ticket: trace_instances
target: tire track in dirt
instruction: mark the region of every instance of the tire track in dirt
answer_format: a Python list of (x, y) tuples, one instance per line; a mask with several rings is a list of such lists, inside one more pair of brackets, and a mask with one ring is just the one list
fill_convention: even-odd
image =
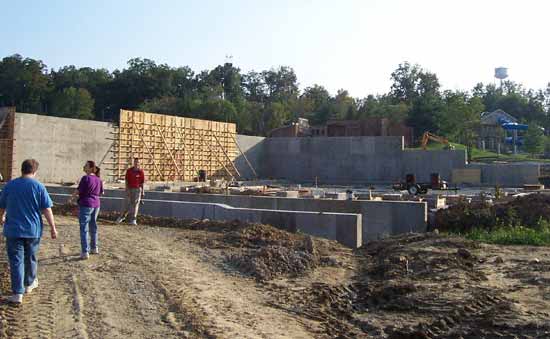
[[(100, 225), (100, 254), (85, 261), (78, 260), (79, 248), (79, 234), (76, 219), (58, 216), (58, 240), (43, 239), (39, 255), (39, 286), (30, 296), (25, 296), (23, 305), (19, 307), (0, 305), (0, 338), (80, 338), (84, 339), (127, 338), (311, 338), (312, 334), (302, 320), (296, 320), (292, 315), (268, 305), (266, 298), (254, 280), (232, 275), (220, 268), (218, 259), (210, 257), (208, 251), (186, 240), (184, 233), (161, 228)], [(5, 258), (3, 246), (0, 255), (0, 265)]]
[[(157, 284), (166, 292), (167, 301), (174, 305), (181, 305), (182, 310), (192, 313), (192, 317), (202, 323), (202, 328), (209, 328), (202, 335), (208, 337), (233, 338), (284, 338), (288, 337), (299, 338), (309, 338), (313, 335), (294, 317), (285, 312), (267, 305), (267, 300), (253, 280), (229, 275), (216, 265), (216, 259), (203, 249), (187, 241), (180, 230), (168, 229), (158, 229), (151, 227), (139, 227), (136, 231), (125, 235), (129, 241), (140, 241), (134, 234), (140, 233), (147, 238), (147, 244), (142, 247), (140, 254), (136, 259), (141, 267), (156, 275)], [(116, 229), (117, 233), (123, 229)]]

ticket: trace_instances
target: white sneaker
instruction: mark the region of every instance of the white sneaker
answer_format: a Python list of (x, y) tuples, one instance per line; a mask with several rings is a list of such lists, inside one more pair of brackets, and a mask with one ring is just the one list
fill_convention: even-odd
[(38, 279), (36, 278), (31, 285), (27, 286), (25, 290), (25, 293), (29, 294), (30, 293), (35, 289), (38, 287)]
[(81, 253), (80, 258), (81, 260), (85, 260), (89, 259), (89, 254), (87, 253)]
[(99, 252), (98, 248), (95, 248), (90, 250), (90, 254), (98, 255), (99, 253)]
[(125, 220), (125, 216), (123, 215), (119, 217), (118, 217), (116, 221), (117, 225), (118, 224), (124, 221)]
[(129, 225), (132, 225), (137, 226), (137, 222), (138, 221), (134, 220), (130, 222), (129, 221)]
[(8, 303), (17, 304), (21, 304), (23, 299), (23, 294), (14, 294), (6, 299)]

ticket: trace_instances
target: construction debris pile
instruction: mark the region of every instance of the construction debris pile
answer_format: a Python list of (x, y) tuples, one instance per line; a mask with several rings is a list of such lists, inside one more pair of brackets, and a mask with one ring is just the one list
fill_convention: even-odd
[(531, 194), (518, 197), (511, 201), (492, 205), (481, 203), (458, 203), (446, 209), (441, 209), (437, 211), (434, 225), (430, 225), (432, 229), (436, 228), (441, 231), (458, 232), (463, 233), (477, 228), (490, 229), (504, 225), (520, 225), (526, 227), (538, 227), (541, 220), (550, 220), (550, 196), (542, 194)]

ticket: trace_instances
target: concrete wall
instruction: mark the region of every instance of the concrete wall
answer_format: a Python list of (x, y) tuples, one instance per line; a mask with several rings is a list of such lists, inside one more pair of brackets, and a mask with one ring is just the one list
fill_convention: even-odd
[[(362, 245), (361, 214), (331, 213), (322, 213), (298, 211), (290, 211), (259, 209), (235, 208), (224, 204), (159, 200), (148, 199), (145, 204), (140, 207), (141, 214), (157, 217), (168, 217), (182, 219), (199, 219), (222, 220), (228, 221), (235, 220), (246, 222), (268, 224), (283, 229), (294, 232), (298, 231), (315, 236), (337, 241), (352, 248), (357, 248)], [(101, 210), (106, 211), (119, 211), (123, 202), (123, 198), (113, 197), (101, 197)], [(52, 199), (58, 203), (65, 203), (70, 195), (51, 193)]]
[(522, 163), (518, 164), (510, 163), (505, 164), (471, 164), (467, 165), (467, 168), (481, 169), (481, 185), (490, 186), (499, 185), (509, 187), (520, 187), (526, 184), (539, 184), (538, 179), (540, 175), (540, 165), (535, 163)]
[(400, 156), (403, 145), (402, 137), (320, 137), (316, 138), (269, 138), (265, 140), (266, 176), (300, 182), (313, 182), (317, 176), (318, 183), (328, 183), (377, 182), (398, 180), (401, 174), (400, 167)]
[[(39, 179), (45, 182), (75, 182), (82, 174), (82, 167), (85, 161), (92, 160), (98, 163), (105, 157), (105, 161), (110, 162), (109, 149), (112, 143), (113, 131), (111, 124), (103, 122), (63, 118), (23, 113), (16, 113), (15, 122), (15, 145), (16, 153), (14, 162), (17, 169), (24, 159), (31, 158), (36, 158), (40, 162)], [(237, 135), (237, 142), (256, 171), (260, 176), (262, 171), (262, 154), (264, 137)], [(239, 154), (235, 161), (236, 166), (244, 179), (254, 179), (253, 173), (243, 156)], [(106, 180), (111, 179), (107, 170), (107, 165), (102, 166), (103, 178)], [(0, 118), (7, 114), (0, 110)]]
[(403, 151), (403, 137), (320, 137), (318, 138), (269, 138), (265, 140), (265, 176), (300, 182), (314, 182), (316, 177), (319, 183), (335, 184), (340, 183), (388, 183), (403, 180), (406, 173), (415, 173), (419, 181), (428, 181), (430, 173), (437, 172), (446, 180), (450, 180), (452, 168), (464, 168), (466, 161), (465, 151)]
[(452, 170), (465, 168), (466, 164), (466, 153), (462, 150), (451, 151), (447, 150), (433, 150), (429, 151), (417, 150), (409, 150), (402, 152), (402, 170), (401, 178), (405, 179), (405, 174), (412, 173), (416, 175), (417, 181), (422, 182), (430, 182), (430, 173), (439, 173), (442, 179), (448, 181), (452, 181)]
[[(240, 148), (258, 175), (261, 177), (263, 173), (263, 149), (264, 137), (241, 135), (237, 135), (236, 140)], [(253, 172), (243, 156), (239, 153), (234, 162), (242, 177), (246, 179), (256, 179)]]
[[(146, 192), (146, 200), (186, 201), (191, 202), (217, 203), (239, 208), (264, 209), (287, 211), (301, 211), (362, 214), (362, 238), (364, 242), (381, 238), (391, 235), (409, 232), (425, 232), (427, 225), (427, 206), (425, 202), (393, 201), (379, 201), (312, 199), (284, 198), (280, 197), (267, 197), (207, 194), (160, 192)], [(52, 193), (68, 193), (75, 189), (63, 187), (48, 186), (48, 191)], [(113, 197), (122, 197), (126, 193), (121, 190), (106, 190), (106, 196)]]
[[(82, 168), (87, 160), (93, 160), (98, 164), (108, 151), (112, 141), (107, 139), (112, 137), (111, 133), (112, 128), (108, 123), (73, 119), (62, 119), (54, 117), (22, 113), (16, 113), (15, 122), (15, 165), (18, 169), (23, 159), (34, 158), (40, 162), (38, 177), (43, 182), (74, 182), (83, 175)], [(106, 166), (102, 166), (102, 176), (107, 179)]]

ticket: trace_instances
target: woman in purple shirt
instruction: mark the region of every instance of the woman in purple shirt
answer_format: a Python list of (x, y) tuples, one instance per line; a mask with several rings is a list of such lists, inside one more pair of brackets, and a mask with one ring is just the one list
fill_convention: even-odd
[[(103, 193), (103, 185), (100, 176), (100, 168), (96, 166), (95, 162), (91, 161), (87, 161), (83, 169), (86, 174), (80, 180), (76, 194), (78, 193), (79, 217), (81, 244), (81, 259), (85, 260), (89, 258), (89, 254), (99, 254), (98, 249), (97, 219), (100, 208), (100, 197)], [(88, 233), (90, 233), (90, 241), (88, 244)]]

